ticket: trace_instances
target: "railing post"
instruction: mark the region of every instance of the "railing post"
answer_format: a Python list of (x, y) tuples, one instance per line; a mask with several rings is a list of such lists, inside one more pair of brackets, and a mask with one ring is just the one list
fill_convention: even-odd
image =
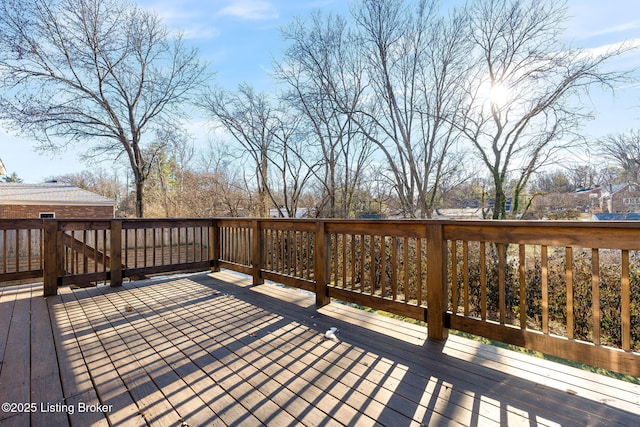
[(209, 253), (209, 259), (211, 262), (211, 272), (219, 272), (220, 270), (219, 264), (220, 252), (220, 234), (219, 223), (217, 220), (213, 220), (212, 224), (209, 228), (209, 245), (208, 249)]
[(113, 287), (121, 286), (123, 277), (122, 252), (122, 220), (111, 220), (110, 241), (110, 286)]
[(316, 306), (320, 307), (330, 303), (330, 298), (328, 294), (327, 280), (329, 276), (331, 244), (330, 237), (325, 231), (325, 221), (317, 221), (316, 226), (314, 242), (314, 276), (315, 284)]
[(253, 285), (259, 285), (265, 283), (261, 273), (262, 261), (262, 252), (264, 246), (260, 220), (252, 220), (252, 232), (253, 236), (252, 243), (252, 267)]
[(60, 258), (58, 240), (58, 222), (55, 220), (45, 220), (43, 225), (44, 233), (44, 270), (43, 274), (44, 290), (44, 296), (53, 296), (57, 295), (58, 279), (60, 263)]
[(445, 340), (448, 336), (448, 330), (445, 326), (445, 318), (447, 306), (447, 285), (446, 276), (447, 266), (447, 252), (443, 234), (443, 225), (440, 223), (431, 223), (426, 226), (427, 242), (427, 316), (428, 339)]

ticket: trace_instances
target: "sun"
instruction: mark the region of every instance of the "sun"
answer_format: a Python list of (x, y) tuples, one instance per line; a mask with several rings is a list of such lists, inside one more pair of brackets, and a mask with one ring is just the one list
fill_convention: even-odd
[(506, 105), (510, 101), (511, 92), (507, 84), (495, 81), (485, 80), (480, 86), (478, 94), (481, 99), (492, 106), (500, 108)]
[(509, 98), (509, 89), (504, 84), (498, 83), (491, 86), (489, 92), (489, 101), (493, 104), (497, 106), (504, 106), (508, 102)]

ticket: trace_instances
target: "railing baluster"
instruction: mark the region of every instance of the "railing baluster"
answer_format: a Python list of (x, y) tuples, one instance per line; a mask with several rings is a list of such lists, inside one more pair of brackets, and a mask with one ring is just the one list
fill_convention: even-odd
[(464, 315), (468, 317), (470, 313), (469, 286), (469, 260), (468, 241), (464, 240), (463, 243), (463, 280), (464, 302)]
[(407, 237), (404, 237), (403, 245), (404, 253), (404, 260), (403, 262), (404, 266), (403, 289), (404, 296), (403, 301), (408, 302), (410, 301), (409, 294), (409, 247), (409, 241)]
[(630, 303), (631, 299), (629, 267), (629, 250), (622, 250), (621, 259), (622, 275), (621, 280), (621, 343), (623, 351), (629, 351), (630, 349), (631, 324), (630, 320), (631, 316)]
[(480, 283), (481, 299), (480, 304), (481, 318), (484, 322), (487, 318), (487, 294), (486, 271), (486, 256), (485, 243), (483, 240), (480, 244)]
[(19, 266), (20, 258), (20, 237), (19, 239), (20, 234), (20, 230), (16, 228), (16, 233), (15, 260), (15, 271), (18, 272), (20, 271), (20, 264)]
[(458, 292), (459, 290), (458, 283), (457, 264), (458, 266), (457, 255), (457, 240), (452, 240), (450, 243), (451, 247), (450, 252), (451, 250), (451, 292), (452, 298), (451, 305), (451, 309), (454, 314), (458, 313), (458, 300), (459, 296)]
[[(107, 271), (108, 248), (107, 246), (107, 229), (103, 230), (103, 236), (102, 240), (103, 244), (102, 253), (102, 262), (103, 268), (102, 270), (105, 274)], [(105, 275), (105, 279), (104, 283), (106, 286), (106, 273)]]
[(376, 283), (375, 270), (375, 236), (371, 234), (369, 239), (370, 243), (370, 294), (374, 296)]
[[(3, 273), (7, 273), (7, 249), (8, 245), (7, 244), (3, 244), (3, 256), (2, 254), (3, 260)], [(3, 243), (8, 241), (7, 230), (2, 230), (2, 239)]]
[(166, 265), (165, 256), (166, 241), (165, 236), (165, 227), (161, 227), (160, 231), (161, 233), (160, 238), (161, 236), (161, 245), (160, 249), (161, 257), (161, 265)]
[(89, 271), (89, 257), (87, 254), (87, 230), (82, 230), (82, 272), (84, 273), (88, 273)]
[[(93, 254), (94, 252), (93, 267), (93, 272), (99, 273), (101, 270), (100, 266), (101, 262), (101, 256), (104, 254), (100, 251), (101, 239), (100, 241), (101, 234), (100, 230), (95, 229), (94, 232), (94, 247)], [(96, 285), (98, 282), (96, 280)]]
[(139, 246), (138, 239), (139, 231), (138, 227), (133, 229), (134, 235), (134, 266), (136, 269), (139, 265), (138, 263), (139, 253)]
[(548, 250), (546, 245), (542, 245), (541, 252), (541, 270), (542, 275), (541, 279), (542, 304), (542, 331), (545, 335), (549, 333), (549, 300), (548, 277)]
[(32, 230), (30, 227), (27, 231), (27, 247), (28, 245), (27, 252), (27, 269), (28, 271), (32, 270), (32, 255), (33, 257), (32, 250)]
[[(72, 275), (77, 273), (78, 268), (77, 265), (79, 255), (78, 251), (74, 250), (74, 246), (76, 242), (76, 230), (71, 231), (71, 245), (67, 247), (68, 255), (67, 260), (68, 258), (68, 264), (66, 265), (67, 273)], [(86, 246), (82, 246), (82, 252), (84, 258), (86, 251)], [(87, 231), (82, 231), (85, 233)]]
[(391, 237), (392, 242), (391, 249), (391, 287), (392, 299), (395, 301), (397, 298), (398, 294), (397, 271), (398, 267), (397, 252), (397, 237)]
[(355, 235), (351, 235), (351, 241), (350, 239), (351, 244), (350, 249), (351, 253), (349, 259), (350, 257), (351, 269), (351, 291), (355, 290), (356, 264), (356, 244)]
[(186, 235), (183, 243), (182, 236), (182, 234), (183, 228), (186, 234), (186, 228), (181, 227), (177, 227), (177, 241), (178, 239), (177, 246), (178, 258), (177, 263), (179, 264), (183, 261), (182, 257), (183, 249), (184, 251), (184, 261), (186, 262), (187, 255), (186, 240)]
[(506, 290), (505, 279), (506, 257), (505, 248), (504, 243), (498, 243), (498, 276), (499, 298), (499, 321), (502, 326), (506, 323)]
[(345, 288), (347, 287), (347, 246), (346, 242), (348, 234), (342, 234), (342, 287)]
[(592, 251), (592, 311), (593, 315), (592, 320), (593, 321), (592, 328), (593, 329), (592, 342), (596, 345), (600, 345), (601, 336), (600, 332), (601, 326), (600, 297), (600, 291), (599, 287), (600, 285), (599, 252), (597, 248), (593, 248)]
[(294, 230), (293, 233), (293, 241), (291, 245), (293, 249), (293, 276), (298, 277), (302, 276), (302, 271), (298, 272), (298, 264), (301, 264), (298, 262), (298, 258), (302, 252), (302, 251), (298, 249), (298, 232)]
[(187, 250), (188, 254), (186, 257), (186, 262), (194, 262), (199, 261), (198, 255), (197, 244), (197, 239), (198, 239), (195, 225), (187, 228)]
[(173, 262), (174, 257), (175, 241), (174, 242), (175, 227), (171, 227), (167, 230), (169, 230), (169, 259), (168, 264), (172, 264)]
[(38, 234), (39, 234), (39, 255), (38, 260), (40, 269), (44, 269), (44, 248), (45, 242), (44, 244), (45, 239), (44, 234), (44, 230), (40, 230)]
[(152, 254), (152, 265), (155, 266), (157, 265), (157, 237), (158, 231), (155, 227), (153, 230), (152, 237), (152, 245), (153, 249)]
[(381, 262), (380, 271), (380, 296), (385, 297), (385, 290), (386, 268), (386, 236), (381, 234), (380, 239), (380, 258)]
[(566, 313), (567, 319), (566, 318), (567, 338), (572, 339), (574, 338), (574, 328), (573, 285), (573, 252), (572, 247), (566, 247), (565, 252), (565, 270), (566, 292)]
[(360, 292), (364, 294), (365, 288), (364, 289), (365, 282), (365, 259), (366, 255), (365, 250), (365, 235), (361, 234), (360, 237)]
[(147, 242), (148, 236), (148, 229), (144, 227), (143, 231), (143, 235), (144, 255), (144, 260), (143, 267), (147, 267), (149, 265), (148, 262), (148, 240)]
[(417, 305), (421, 306), (423, 302), (422, 288), (423, 284), (422, 271), (422, 265), (423, 261), (422, 252), (422, 238), (416, 238), (416, 251), (417, 257), (416, 262), (417, 272), (416, 270), (417, 280)]
[(520, 303), (519, 318), (520, 328), (526, 328), (527, 321), (526, 314), (526, 261), (525, 257), (526, 253), (526, 249), (525, 245), (521, 244), (519, 246), (519, 269), (518, 267), (519, 275), (519, 297)]

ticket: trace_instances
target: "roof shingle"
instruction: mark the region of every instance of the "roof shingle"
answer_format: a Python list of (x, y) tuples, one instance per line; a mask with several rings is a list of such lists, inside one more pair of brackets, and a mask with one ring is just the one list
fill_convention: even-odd
[(116, 201), (86, 190), (81, 189), (70, 184), (50, 182), (48, 183), (33, 184), (17, 183), (0, 183), (0, 204), (40, 204), (57, 205), (61, 204), (68, 205), (103, 205), (116, 206)]

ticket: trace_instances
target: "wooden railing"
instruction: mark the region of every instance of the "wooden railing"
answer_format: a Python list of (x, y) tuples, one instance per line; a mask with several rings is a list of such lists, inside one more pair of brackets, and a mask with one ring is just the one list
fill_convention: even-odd
[[(125, 277), (134, 278), (162, 272), (226, 268), (251, 275), (255, 284), (270, 280), (314, 292), (319, 307), (334, 298), (427, 322), (430, 339), (446, 339), (449, 328), (640, 377), (640, 223), (445, 221), (223, 219), (164, 220), (44, 221), (44, 234), (31, 230), (31, 236), (43, 235), (45, 295), (56, 294), (58, 286), (106, 281), (117, 287)], [(5, 226), (5, 230), (29, 230), (26, 225)], [(10, 265), (19, 265), (5, 257), (5, 275)], [(18, 240), (25, 242), (22, 231)]]
[(160, 273), (209, 269), (214, 264), (209, 242), (213, 231), (212, 220), (191, 219), (193, 220), (46, 220), (44, 227), (45, 244), (44, 271), (44, 295), (56, 295), (57, 287), (66, 285), (89, 286), (101, 282), (117, 286), (122, 283), (123, 278), (137, 278)]
[(43, 224), (43, 220), (21, 220), (17, 221), (5, 219), (0, 219), (0, 283), (31, 279), (35, 279), (42, 278), (44, 261), (43, 254), (44, 237), (42, 232)]

